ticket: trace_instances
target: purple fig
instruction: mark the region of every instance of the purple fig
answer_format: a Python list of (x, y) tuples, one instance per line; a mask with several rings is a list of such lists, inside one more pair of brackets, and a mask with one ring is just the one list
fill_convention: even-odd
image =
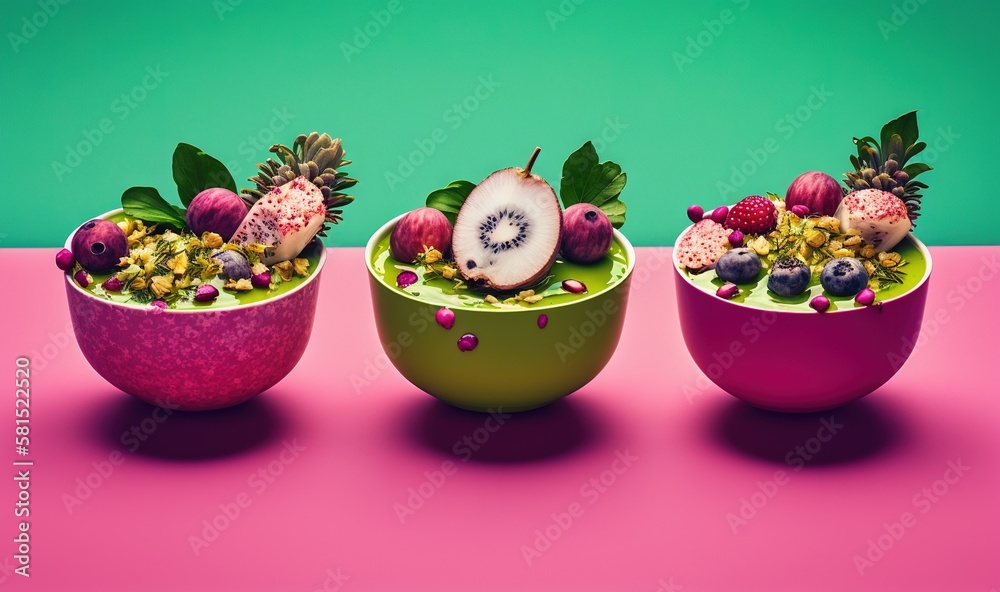
[(810, 171), (799, 176), (792, 182), (787, 191), (785, 198), (786, 207), (791, 211), (799, 204), (808, 208), (808, 212), (830, 217), (836, 212), (844, 194), (838, 181), (831, 176), (819, 171)]
[(127, 239), (122, 229), (115, 223), (108, 220), (95, 219), (87, 222), (78, 229), (72, 238), (71, 249), (73, 254), (82, 267), (93, 272), (104, 272), (112, 269), (119, 263), (120, 259), (128, 254), (128, 248)]
[(613, 227), (606, 214), (594, 205), (587, 203), (577, 203), (563, 211), (562, 228), (561, 255), (567, 260), (576, 263), (587, 264), (597, 262), (606, 255), (611, 246), (613, 238)]
[(200, 236), (205, 232), (213, 232), (220, 235), (224, 241), (229, 241), (240, 226), (247, 214), (248, 208), (244, 201), (235, 193), (223, 188), (211, 188), (198, 193), (192, 200), (188, 206), (186, 214), (186, 222), (196, 236)]
[(55, 259), (57, 267), (61, 270), (66, 271), (72, 268), (76, 261), (72, 251), (64, 248), (57, 253)]
[(446, 256), (450, 250), (452, 238), (452, 226), (446, 216), (439, 210), (429, 207), (422, 207), (408, 213), (401, 218), (394, 227), (390, 237), (390, 255), (399, 262), (415, 262), (418, 254), (424, 251), (426, 247), (433, 247)]

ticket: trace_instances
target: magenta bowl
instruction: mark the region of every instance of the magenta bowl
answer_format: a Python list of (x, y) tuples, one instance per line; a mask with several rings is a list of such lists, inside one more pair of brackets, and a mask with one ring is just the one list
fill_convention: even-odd
[(674, 270), (679, 317), (684, 340), (694, 361), (711, 381), (726, 392), (756, 407), (779, 412), (814, 412), (832, 409), (868, 395), (893, 377), (909, 355), (921, 326), (932, 265), (930, 253), (922, 242), (909, 235), (927, 262), (924, 275), (912, 290), (875, 306), (825, 312), (764, 310), (729, 301), (699, 288), (686, 278), (674, 254)]
[[(71, 319), (77, 341), (84, 356), (97, 373), (118, 389), (150, 404), (190, 411), (216, 409), (237, 405), (274, 386), (293, 369), (301, 357), (309, 341), (319, 293), (320, 277), (327, 255), (322, 248), (316, 271), (302, 284), (287, 292), (260, 302), (225, 308), (202, 310), (163, 310), (153, 306), (140, 307), (103, 300), (82, 289), (67, 274), (65, 284)], [(106, 218), (121, 212), (117, 209), (100, 217)], [(66, 241), (66, 249), (71, 245), (72, 235)]]

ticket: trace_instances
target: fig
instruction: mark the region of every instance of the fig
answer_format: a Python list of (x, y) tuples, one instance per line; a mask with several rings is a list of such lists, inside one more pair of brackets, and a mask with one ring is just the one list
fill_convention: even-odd
[(394, 227), (390, 237), (390, 255), (398, 261), (408, 263), (416, 261), (418, 254), (423, 252), (427, 246), (437, 249), (445, 258), (450, 250), (452, 238), (452, 226), (446, 216), (439, 210), (429, 207), (422, 207), (408, 213), (401, 218)]
[(613, 227), (606, 214), (597, 207), (588, 203), (577, 203), (566, 209), (563, 213), (561, 252), (563, 258), (574, 263), (589, 264), (601, 260), (609, 251), (613, 238)]
[(127, 239), (122, 229), (115, 223), (108, 220), (94, 219), (83, 224), (74, 234), (71, 244), (72, 253), (81, 266), (92, 272), (105, 272), (110, 270), (118, 264), (121, 258), (128, 255), (128, 248)]
[(246, 203), (235, 193), (223, 188), (211, 188), (200, 192), (192, 200), (188, 206), (186, 214), (186, 222), (196, 236), (200, 236), (205, 232), (212, 232), (220, 235), (224, 241), (229, 241), (240, 226), (247, 214), (248, 210)]
[(229, 280), (250, 279), (252, 275), (251, 267), (246, 257), (237, 251), (230, 250), (216, 249), (212, 254), (212, 258), (220, 264), (222, 269), (219, 275), (224, 279)]
[(819, 171), (809, 171), (798, 176), (791, 184), (786, 192), (785, 201), (786, 206), (791, 212), (795, 206), (801, 205), (808, 208), (808, 212), (825, 216), (833, 216), (842, 200), (844, 194), (838, 181), (831, 176)]

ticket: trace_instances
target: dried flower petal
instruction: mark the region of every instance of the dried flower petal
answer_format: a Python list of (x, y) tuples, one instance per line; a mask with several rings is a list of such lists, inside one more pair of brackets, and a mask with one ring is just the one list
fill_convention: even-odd
[(283, 261), (274, 265), (273, 268), (284, 281), (289, 281), (292, 279), (294, 271), (292, 261)]
[(308, 277), (309, 273), (309, 263), (308, 259), (304, 258), (295, 258), (293, 266), (296, 274), (302, 277)]
[(206, 232), (202, 234), (201, 240), (202, 244), (207, 248), (221, 248), (224, 242), (219, 234), (211, 232)]
[(156, 297), (161, 298), (172, 291), (173, 287), (173, 276), (158, 275), (153, 277), (150, 283), (150, 289)]
[(167, 267), (176, 275), (184, 275), (187, 271), (189, 263), (187, 252), (181, 252), (181, 253), (167, 261)]
[(253, 289), (253, 285), (250, 279), (243, 278), (238, 280), (229, 280), (224, 286), (224, 288), (239, 291), (249, 291)]

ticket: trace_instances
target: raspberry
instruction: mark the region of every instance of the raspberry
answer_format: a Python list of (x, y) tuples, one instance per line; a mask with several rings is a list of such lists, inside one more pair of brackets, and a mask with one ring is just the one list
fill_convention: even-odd
[(770, 200), (762, 196), (754, 195), (743, 199), (731, 208), (725, 222), (726, 227), (733, 230), (738, 230), (745, 234), (765, 234), (770, 232), (775, 228), (777, 221), (776, 208)]

